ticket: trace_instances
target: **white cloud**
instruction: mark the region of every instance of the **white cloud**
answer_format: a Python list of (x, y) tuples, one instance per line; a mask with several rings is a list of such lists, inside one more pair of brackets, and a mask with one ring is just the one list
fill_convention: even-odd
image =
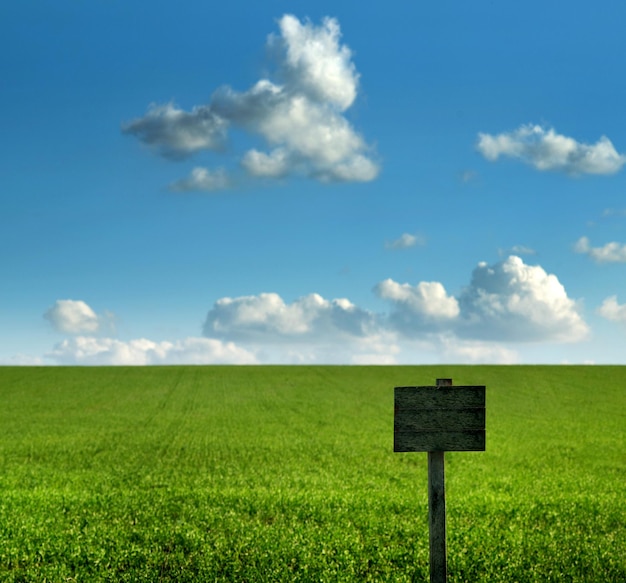
[(208, 337), (232, 339), (254, 351), (262, 362), (293, 364), (317, 363), (336, 364), (394, 364), (401, 349), (397, 342), (397, 334), (381, 326), (376, 315), (358, 307), (345, 298), (328, 300), (315, 293), (304, 296), (290, 303), (285, 302), (277, 293), (263, 293), (258, 295), (219, 299), (208, 313), (204, 327), (204, 334)]
[(377, 286), (376, 292), (382, 297), (396, 302), (396, 314), (407, 319), (394, 321), (393, 315), (388, 319), (382, 314), (374, 314), (357, 307), (347, 299), (327, 300), (316, 294), (310, 294), (287, 304), (277, 293), (219, 299), (208, 313), (204, 329), (205, 336), (234, 340), (254, 352), (260, 362), (292, 364), (387, 364), (429, 362), (439, 359), (449, 362), (472, 363), (510, 363), (519, 361), (516, 351), (499, 344), (482, 340), (459, 338), (455, 332), (460, 313), (457, 300), (447, 295), (442, 285), (435, 282), (415, 286), (401, 285), (388, 279)]
[(126, 342), (115, 339), (79, 336), (59, 342), (50, 353), (46, 354), (47, 358), (59, 364), (70, 365), (149, 365), (172, 364), (256, 364), (257, 360), (254, 354), (232, 343), (208, 338), (189, 338), (174, 342), (157, 342), (145, 339), (137, 339)]
[(178, 192), (204, 191), (209, 192), (226, 189), (231, 185), (226, 172), (222, 167), (212, 171), (202, 167), (195, 167), (188, 177), (177, 181), (171, 184), (169, 188), (171, 191)]
[(626, 304), (618, 304), (617, 300), (617, 296), (613, 295), (605, 299), (603, 303), (597, 311), (599, 315), (610, 321), (618, 322), (626, 324)]
[(287, 175), (290, 170), (290, 163), (288, 154), (285, 148), (277, 148), (268, 154), (254, 149), (247, 152), (242, 159), (241, 164), (249, 175), (257, 177), (274, 178), (279, 178)]
[(626, 244), (621, 244), (617, 242), (611, 242), (606, 244), (602, 247), (591, 247), (588, 237), (581, 237), (574, 246), (574, 249), (577, 253), (586, 254), (598, 263), (607, 263), (626, 262)]
[(384, 246), (387, 249), (393, 250), (398, 249), (403, 249), (425, 244), (425, 238), (418, 234), (414, 234), (404, 233), (397, 239), (390, 241), (386, 241)]
[(285, 52), (283, 67), (289, 85), (318, 102), (328, 102), (342, 111), (350, 107), (356, 98), (359, 76), (351, 60), (352, 54), (348, 47), (340, 44), (341, 31), (337, 20), (330, 18), (324, 18), (320, 27), (315, 27), (310, 22), (302, 23), (293, 15), (284, 15), (279, 22), (281, 37), (270, 35), (269, 44), (282, 46)]
[(509, 258), (492, 266), (481, 262), (473, 273), (471, 283), (461, 294), (459, 298), (463, 322), (458, 332), (471, 337), (494, 340), (498, 339), (514, 341), (544, 341), (575, 342), (587, 336), (588, 328), (578, 311), (576, 303), (568, 297), (564, 287), (555, 275), (546, 273), (543, 267), (526, 265), (517, 255)]
[(325, 168), (322, 166), (310, 174), (323, 182), (368, 182), (374, 180), (378, 175), (379, 171), (379, 167), (374, 161), (362, 154), (354, 153), (339, 161), (335, 164)]
[(515, 245), (511, 250), (512, 253), (516, 255), (536, 255), (536, 251), (533, 249), (529, 247), (521, 245)]
[(106, 312), (101, 315), (97, 315), (91, 307), (83, 301), (69, 300), (57, 300), (54, 305), (45, 312), (44, 318), (48, 320), (56, 331), (67, 334), (95, 334), (112, 328), (114, 316), (110, 313)]
[(470, 169), (466, 169), (468, 170), (461, 171), (458, 175), (461, 182), (467, 184), (471, 182), (475, 181), (480, 177), (476, 171)]
[(250, 177), (277, 178), (297, 174), (325, 182), (356, 181), (371, 181), (379, 174), (379, 165), (369, 156), (372, 149), (342, 114), (354, 103), (357, 93), (359, 76), (353, 63), (350, 49), (340, 43), (340, 29), (337, 20), (326, 18), (319, 27), (286, 14), (279, 21), (280, 35), (269, 35), (268, 44), (278, 59), (278, 75), (281, 83), (263, 78), (246, 91), (238, 92), (227, 86), (220, 87), (213, 95), (209, 104), (196, 107), (190, 113), (179, 110), (172, 105), (152, 106), (144, 117), (122, 126), (125, 133), (134, 135), (166, 157), (181, 158), (203, 149), (219, 149), (224, 141), (228, 127), (234, 126), (261, 137), (270, 149), (266, 153), (254, 147), (241, 157), (240, 164)]
[(548, 274), (539, 266), (527, 266), (520, 257), (512, 256), (491, 266), (481, 262), (473, 273), (470, 283), (457, 298), (448, 295), (443, 285), (438, 282), (422, 282), (414, 286), (398, 283), (390, 279), (381, 282), (374, 288), (378, 296), (391, 301), (393, 308), (389, 318), (390, 325), (407, 337), (415, 337), (436, 331), (474, 340), (521, 342), (536, 341), (576, 342), (586, 336), (588, 328), (578, 311), (576, 303), (568, 297), (564, 288), (555, 275)]
[(537, 251), (527, 246), (521, 245), (514, 245), (513, 247), (506, 249), (498, 249), (498, 255), (501, 257), (507, 257), (511, 255), (517, 255), (515, 256), (526, 255), (537, 255)]
[(262, 80), (245, 93), (239, 93), (227, 87), (221, 89), (213, 96), (213, 107), (223, 115), (250, 131), (261, 135), (274, 150), (268, 155), (253, 149), (244, 156), (242, 164), (252, 175), (259, 175), (259, 168), (265, 169), (270, 161), (278, 167), (280, 176), (295, 173), (311, 176), (323, 181), (369, 181), (376, 177), (379, 167), (363, 153), (369, 150), (363, 139), (351, 126), (345, 117), (328, 102), (318, 102), (285, 86), (278, 86), (267, 80)]
[(369, 335), (376, 327), (375, 315), (359, 308), (346, 299), (327, 300), (315, 293), (300, 298), (288, 305), (277, 293), (262, 293), (256, 296), (244, 296), (236, 298), (222, 298), (217, 300), (207, 316), (204, 327), (204, 336), (252, 340), (293, 342), (298, 340), (309, 341), (316, 338), (334, 335), (361, 337)]
[(391, 279), (387, 279), (376, 285), (374, 291), (380, 298), (390, 300), (396, 309), (391, 316), (396, 325), (405, 330), (408, 328), (429, 323), (440, 323), (459, 317), (459, 306), (457, 300), (453, 297), (448, 295), (443, 285), (438, 282), (421, 282), (415, 286), (397, 283)]
[(626, 208), (619, 209), (611, 208), (607, 208), (602, 212), (602, 216), (603, 218), (610, 217), (626, 217)]
[(550, 170), (561, 171), (571, 175), (586, 174), (612, 174), (618, 172), (626, 162), (626, 156), (618, 153), (609, 139), (603, 135), (594, 145), (580, 143), (570, 137), (558, 134), (552, 129), (546, 129), (542, 126), (529, 124), (511, 132), (494, 135), (483, 133), (478, 134), (477, 150), (488, 160), (495, 162), (501, 155), (520, 159), (543, 171)]
[(166, 158), (179, 159), (185, 158), (201, 150), (218, 150), (222, 147), (225, 140), (228, 126), (228, 121), (215, 113), (210, 106), (197, 106), (190, 112), (178, 109), (173, 103), (162, 105), (151, 104), (145, 116), (122, 125), (122, 132), (134, 136)]
[[(512, 345), (523, 342), (575, 342), (584, 338), (588, 330), (575, 302), (570, 298), (556, 276), (548, 273), (540, 266), (527, 265), (519, 257), (512, 256), (493, 265), (478, 264), (468, 285), (456, 296), (449, 294), (441, 282), (419, 282), (417, 286), (386, 279), (374, 287), (376, 295), (392, 304), (389, 313), (373, 313), (343, 298), (329, 300), (314, 292), (288, 303), (275, 293), (219, 298), (207, 314), (203, 329), (204, 338), (189, 338), (172, 342), (141, 339), (126, 341), (93, 335), (101, 331), (97, 314), (84, 302), (61, 300), (46, 313), (57, 329), (78, 335), (57, 344), (46, 356), (46, 360), (61, 364), (221, 364), (277, 363), (380, 364), (442, 362), (478, 363), (513, 363), (520, 359)], [(607, 299), (598, 311), (604, 318), (626, 322), (626, 306), (620, 306), (614, 296)]]

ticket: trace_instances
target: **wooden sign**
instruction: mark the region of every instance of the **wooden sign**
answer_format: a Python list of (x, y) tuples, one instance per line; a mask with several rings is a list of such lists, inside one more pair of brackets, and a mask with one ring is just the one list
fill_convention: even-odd
[(485, 386), (452, 386), (452, 379), (437, 379), (437, 386), (395, 387), (394, 392), (394, 452), (428, 452), (429, 548), (431, 583), (447, 583), (446, 507), (445, 498), (445, 451), (485, 451)]
[(485, 451), (485, 386), (416, 386), (416, 387), (395, 387), (394, 444), (394, 452), (471, 451)]

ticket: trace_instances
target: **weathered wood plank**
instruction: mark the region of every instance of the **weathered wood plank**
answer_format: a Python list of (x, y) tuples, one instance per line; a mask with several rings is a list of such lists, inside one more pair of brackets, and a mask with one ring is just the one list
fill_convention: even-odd
[(467, 408), (465, 409), (431, 409), (399, 410), (395, 412), (394, 421), (394, 432), (436, 430), (457, 431), (485, 429), (485, 408)]
[(394, 452), (469, 451), (485, 451), (485, 429), (481, 430), (453, 431), (402, 431), (394, 432)]
[(446, 583), (447, 579), (446, 517), (444, 452), (440, 451), (428, 452), (428, 488), (429, 510), (429, 546), (430, 568), (430, 583)]
[(485, 386), (419, 386), (415, 387), (394, 387), (394, 402), (396, 410), (425, 409), (461, 409), (485, 406)]

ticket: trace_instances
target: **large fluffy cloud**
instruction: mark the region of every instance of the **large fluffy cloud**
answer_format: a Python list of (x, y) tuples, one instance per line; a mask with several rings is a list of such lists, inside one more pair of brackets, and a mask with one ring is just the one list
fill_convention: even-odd
[(622, 263), (626, 262), (626, 244), (621, 244), (617, 242), (610, 242), (601, 247), (591, 247), (589, 239), (586, 237), (581, 237), (574, 246), (574, 250), (578, 253), (586, 254), (598, 263)]
[(539, 265), (533, 266), (525, 264), (518, 256), (511, 256), (506, 260), (490, 266), (483, 262), (474, 270), (470, 284), (460, 295), (459, 300), (463, 322), (459, 329), (460, 333), (468, 334), (475, 338), (498, 339), (516, 341), (546, 341), (575, 342), (586, 336), (588, 328), (581, 316), (575, 301), (569, 298), (564, 287), (555, 274), (549, 274)]
[(391, 302), (393, 307), (389, 322), (405, 336), (417, 336), (434, 330), (476, 340), (519, 342), (540, 341), (572, 342), (580, 340), (587, 334), (588, 329), (578, 310), (576, 303), (568, 297), (564, 288), (555, 275), (546, 273), (542, 267), (526, 265), (518, 256), (510, 256), (505, 260), (490, 266), (483, 262), (479, 264), (473, 272), (470, 284), (456, 298), (448, 294), (440, 282), (422, 282), (415, 286), (385, 280), (374, 288), (378, 296)]
[(66, 334), (94, 334), (109, 330), (113, 323), (113, 315), (107, 312), (99, 316), (86, 302), (79, 300), (75, 300), (67, 299), (65, 300), (58, 300), (45, 312), (44, 316), (56, 331)]
[(257, 360), (254, 354), (232, 343), (206, 338), (190, 338), (173, 342), (162, 341), (157, 342), (146, 339), (138, 339), (125, 342), (117, 339), (79, 336), (59, 342), (46, 357), (59, 364), (70, 365), (148, 365), (171, 364), (255, 364)]
[[(280, 35), (269, 35), (268, 44), (278, 59), (277, 80), (261, 79), (246, 91), (239, 92), (226, 85), (215, 91), (209, 103), (185, 112), (172, 104), (150, 107), (146, 115), (122, 126), (123, 132), (134, 136), (167, 158), (183, 158), (201, 150), (218, 150), (222, 147), (229, 127), (234, 126), (262, 138), (268, 150), (250, 149), (239, 158), (240, 165), (250, 177), (270, 179), (295, 174), (311, 177), (321, 181), (371, 181), (379, 174), (379, 166), (371, 156), (371, 148), (345, 117), (344, 112), (352, 106), (357, 96), (359, 76), (352, 61), (352, 53), (348, 47), (340, 43), (340, 27), (335, 19), (325, 18), (320, 26), (300, 21), (292, 15), (284, 15), (279, 21)], [(220, 183), (213, 180), (197, 180), (193, 178), (174, 183), (174, 190), (212, 190), (229, 182), (225, 179)]]
[(516, 158), (530, 164), (540, 171), (552, 170), (574, 175), (583, 174), (612, 174), (618, 172), (626, 162), (626, 156), (617, 152), (609, 139), (603, 135), (595, 144), (581, 143), (572, 138), (556, 133), (553, 128), (547, 129), (539, 125), (528, 124), (511, 132), (494, 135), (483, 133), (478, 134), (477, 149), (487, 159), (494, 162), (501, 156)]

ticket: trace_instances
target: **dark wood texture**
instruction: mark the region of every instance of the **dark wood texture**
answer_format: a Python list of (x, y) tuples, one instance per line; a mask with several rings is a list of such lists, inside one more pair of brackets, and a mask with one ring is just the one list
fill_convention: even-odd
[(408, 409), (458, 409), (478, 407), (485, 407), (485, 386), (475, 386), (439, 387), (433, 386), (415, 386), (411, 387), (398, 387), (394, 388), (395, 396), (395, 410)]
[(461, 409), (431, 409), (395, 410), (395, 432), (416, 431), (439, 431), (443, 430), (452, 431), (481, 430), (485, 428), (485, 408), (475, 408)]
[(428, 488), (429, 510), (429, 546), (430, 568), (430, 583), (447, 583), (447, 558), (446, 525), (445, 482), (444, 451), (439, 451), (428, 452)]
[(446, 385), (438, 386), (395, 387), (394, 444), (394, 452), (447, 451), (485, 451), (485, 386), (450, 386), (447, 379), (438, 379), (438, 383), (444, 381)]
[(406, 432), (394, 434), (394, 452), (421, 452), (444, 451), (485, 451), (485, 430), (476, 430), (474, 431), (452, 432)]

